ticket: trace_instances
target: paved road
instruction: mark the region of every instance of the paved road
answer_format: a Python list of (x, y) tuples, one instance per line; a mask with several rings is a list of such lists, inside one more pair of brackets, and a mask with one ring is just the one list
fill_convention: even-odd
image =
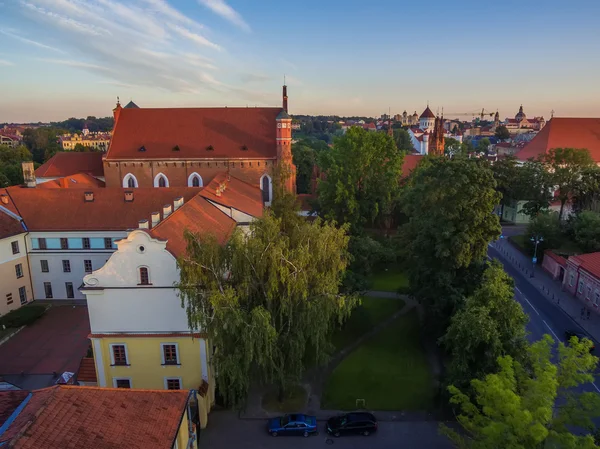
[[(448, 449), (454, 448), (447, 438), (438, 433), (438, 424), (434, 422), (380, 422), (378, 432), (368, 437), (358, 436), (335, 438), (329, 438), (324, 431), (320, 431), (319, 435), (306, 438), (300, 437), (271, 437), (265, 431), (266, 421), (260, 420), (239, 420), (234, 412), (228, 411), (213, 411), (209, 416), (209, 425), (200, 435), (200, 447), (215, 449), (279, 449), (283, 448), (290, 449), (325, 447), (344, 449)], [(320, 422), (320, 428), (325, 424)]]
[[(503, 255), (492, 246), (490, 246), (488, 252), (489, 257), (497, 259), (503, 264), (505, 271), (515, 280), (515, 298), (520, 302), (530, 319), (527, 328), (530, 333), (529, 337), (530, 341), (536, 341), (542, 338), (543, 334), (549, 334), (556, 340), (565, 341), (565, 330), (579, 329), (579, 326), (561, 309), (555, 304), (544, 297), (542, 293), (533, 286), (520, 270), (516, 268), (509, 262), (505, 259)], [(590, 391), (600, 393), (598, 386), (600, 383), (596, 382), (579, 387), (582, 391)], [(600, 371), (597, 371), (596, 379), (600, 378)]]

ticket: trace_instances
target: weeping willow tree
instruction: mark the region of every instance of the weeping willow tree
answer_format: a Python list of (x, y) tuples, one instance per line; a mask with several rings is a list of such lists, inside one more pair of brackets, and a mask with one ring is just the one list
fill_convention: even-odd
[(319, 220), (308, 222), (293, 213), (293, 199), (279, 194), (272, 208), (277, 212), (267, 211), (264, 217), (252, 223), (249, 235), (237, 229), (226, 245), (221, 245), (211, 236), (186, 233), (187, 254), (178, 261), (180, 272), (180, 295), (188, 316), (190, 328), (204, 331), (216, 349), (211, 361), (218, 374), (219, 390), (228, 404), (238, 406), (243, 402), (251, 384), (257, 382), (277, 385), (282, 396), (286, 388), (300, 379), (307, 363), (324, 363), (333, 349), (330, 339), (332, 331), (342, 323), (357, 302), (357, 298), (341, 295), (339, 289), (348, 261), (346, 229)]

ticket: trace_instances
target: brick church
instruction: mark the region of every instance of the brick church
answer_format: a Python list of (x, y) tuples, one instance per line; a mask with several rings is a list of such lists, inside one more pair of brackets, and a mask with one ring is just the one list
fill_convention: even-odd
[(288, 114), (287, 86), (283, 86), (283, 108), (259, 108), (139, 108), (133, 102), (122, 108), (119, 102), (113, 111), (115, 122), (112, 140), (103, 161), (104, 175), (107, 187), (201, 187), (207, 184), (219, 173), (226, 172), (232, 176), (260, 187), (263, 192), (263, 199), (267, 204), (272, 200), (273, 188), (273, 168), (282, 163), (289, 167), (290, 175), (286, 182), (286, 189), (295, 191), (296, 170), (292, 160), (291, 146), (292, 138), (291, 118)]

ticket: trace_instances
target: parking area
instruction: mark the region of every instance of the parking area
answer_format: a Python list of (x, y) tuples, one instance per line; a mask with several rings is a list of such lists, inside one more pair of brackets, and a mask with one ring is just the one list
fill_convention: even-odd
[(361, 436), (350, 436), (338, 438), (329, 437), (323, 430), (324, 422), (319, 422), (320, 434), (306, 438), (300, 437), (271, 437), (266, 432), (266, 420), (239, 420), (235, 412), (227, 411), (213, 411), (209, 416), (208, 427), (202, 431), (200, 443), (200, 447), (205, 447), (213, 449), (239, 449), (251, 447), (255, 449), (272, 449), (284, 447), (291, 449), (322, 447), (334, 447), (342, 449), (415, 449), (449, 449), (453, 447), (447, 438), (438, 434), (438, 422), (380, 422), (378, 432), (367, 437)]
[(41, 379), (35, 384), (47, 382), (46, 378), (51, 379), (54, 372), (60, 374), (65, 371), (75, 372), (78, 368), (81, 359), (86, 353), (89, 346), (88, 337), (90, 330), (87, 306), (70, 306), (53, 306), (40, 318), (35, 322), (22, 330), (0, 346), (0, 376), (19, 385), (28, 383), (26, 377), (30, 376), (35, 379)]

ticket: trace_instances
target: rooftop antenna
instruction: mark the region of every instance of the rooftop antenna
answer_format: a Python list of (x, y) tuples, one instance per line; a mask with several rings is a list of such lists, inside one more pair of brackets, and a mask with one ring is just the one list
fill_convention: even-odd
[(118, 95), (117, 97), (117, 105), (121, 104), (120, 103), (120, 100)]

